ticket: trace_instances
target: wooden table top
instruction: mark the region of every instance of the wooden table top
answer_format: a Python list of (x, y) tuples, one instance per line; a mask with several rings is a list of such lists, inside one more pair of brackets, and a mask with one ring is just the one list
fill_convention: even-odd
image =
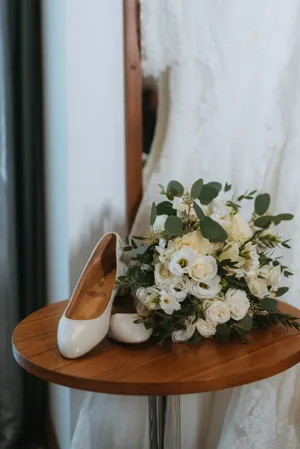
[[(161, 347), (150, 341), (140, 345), (127, 345), (105, 340), (89, 354), (79, 359), (69, 361), (60, 355), (57, 345), (56, 336), (58, 321), (66, 306), (67, 300), (47, 306), (35, 312), (23, 320), (16, 328), (12, 336), (14, 357), (23, 368), (34, 375), (50, 382), (77, 389), (103, 393), (131, 395), (173, 395), (195, 393), (218, 390), (242, 385), (272, 376), (287, 369), (300, 362), (300, 333), (280, 325), (263, 330), (253, 331), (250, 337), (250, 343), (245, 345), (237, 341), (222, 343), (209, 340), (196, 344), (175, 344), (170, 342)], [(279, 308), (284, 312), (300, 317), (300, 311), (282, 302)]]

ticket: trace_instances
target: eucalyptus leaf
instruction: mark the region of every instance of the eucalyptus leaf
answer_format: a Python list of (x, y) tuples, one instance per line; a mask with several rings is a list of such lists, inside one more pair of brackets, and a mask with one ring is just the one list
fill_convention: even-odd
[(241, 324), (243, 329), (248, 331), (252, 329), (253, 324), (253, 320), (251, 316), (250, 315), (246, 315), (241, 321)]
[(277, 306), (277, 300), (272, 298), (265, 298), (261, 300), (260, 300), (258, 304), (259, 308), (263, 310), (269, 311), (270, 310), (275, 310)]
[(173, 215), (175, 212), (173, 208), (173, 204), (169, 201), (163, 201), (157, 205), (157, 215)]
[(200, 206), (195, 202), (194, 202), (193, 206), (197, 216), (200, 221), (204, 220), (206, 216), (205, 215)]
[(145, 244), (144, 244), (134, 249), (133, 254), (136, 255), (142, 255), (146, 252), (149, 247), (149, 245)]
[(203, 185), (203, 186), (199, 196), (199, 201), (200, 199), (201, 204), (206, 205), (210, 204), (214, 199), (218, 196), (219, 192), (216, 188), (210, 185), (207, 184)]
[(227, 324), (218, 324), (216, 329), (216, 340), (224, 342), (229, 341), (231, 332), (230, 329)]
[(289, 289), (289, 287), (281, 287), (277, 290), (276, 295), (276, 297), (280, 297), (284, 295)]
[(210, 183), (205, 184), (214, 188), (219, 192), (222, 190), (222, 184), (218, 182), (208, 182)]
[(255, 211), (258, 215), (262, 215), (266, 213), (269, 207), (271, 199), (270, 195), (267, 193), (263, 194), (261, 194), (256, 197), (254, 205), (255, 207)]
[(157, 211), (155, 203), (154, 202), (152, 203), (151, 212), (150, 220), (150, 224), (152, 227), (156, 219), (157, 215)]
[(184, 191), (184, 188), (181, 183), (177, 182), (179, 181), (171, 180), (173, 181), (170, 181), (167, 187), (167, 191), (173, 195), (178, 196), (182, 195)]
[(279, 221), (288, 221), (293, 219), (294, 217), (294, 215), (292, 214), (286, 213), (281, 214), (277, 215), (277, 218), (281, 220)]
[(166, 221), (165, 226), (165, 232), (170, 236), (176, 236), (180, 235), (183, 231), (183, 224), (181, 220), (181, 219), (176, 216), (169, 216)]
[(191, 194), (194, 199), (195, 199), (199, 198), (203, 185), (203, 179), (198, 179), (193, 185), (191, 189)]
[(132, 246), (126, 246), (122, 248), (124, 252), (128, 252), (132, 250), (133, 249)]
[(209, 217), (205, 217), (204, 219), (200, 221), (200, 227), (202, 235), (206, 238), (211, 242), (217, 243), (218, 242), (222, 242), (226, 241), (227, 237), (227, 234), (225, 230), (217, 222), (213, 220)]
[(261, 228), (267, 228), (273, 220), (274, 217), (270, 216), (260, 216), (262, 217), (258, 217), (254, 222), (254, 225)]

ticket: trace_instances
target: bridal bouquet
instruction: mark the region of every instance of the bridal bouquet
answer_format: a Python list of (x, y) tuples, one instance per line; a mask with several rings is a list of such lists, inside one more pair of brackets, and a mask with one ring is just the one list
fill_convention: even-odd
[[(163, 341), (170, 338), (176, 342), (199, 341), (205, 338), (215, 337), (227, 341), (233, 336), (239, 336), (242, 342), (247, 342), (247, 336), (251, 329), (263, 327), (279, 323), (300, 330), (300, 325), (295, 317), (281, 313), (277, 307), (277, 299), (288, 291), (288, 287), (278, 286), (283, 275), (287, 278), (292, 275), (288, 268), (280, 263), (280, 257), (275, 257), (275, 248), (290, 248), (289, 241), (276, 234), (274, 229), (281, 221), (293, 219), (293, 215), (286, 213), (275, 215), (268, 214), (270, 195), (266, 193), (255, 196), (256, 190), (246, 192), (237, 198), (230, 196), (231, 185), (227, 184), (223, 187), (218, 181), (205, 183), (200, 178), (192, 186), (191, 190), (187, 190), (178, 181), (171, 181), (166, 189), (161, 186), (161, 194), (167, 198), (159, 204), (152, 203), (150, 226), (149, 232), (145, 236), (127, 237), (127, 245), (123, 250), (129, 253), (131, 261), (127, 274), (119, 278), (119, 283), (124, 287), (129, 287), (136, 299), (136, 308), (141, 322)], [(254, 200), (254, 210), (248, 220), (244, 218), (242, 203)]]

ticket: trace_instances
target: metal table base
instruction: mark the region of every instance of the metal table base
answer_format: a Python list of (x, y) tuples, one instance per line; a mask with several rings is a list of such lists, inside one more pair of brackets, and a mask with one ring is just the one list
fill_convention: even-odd
[(181, 449), (181, 438), (180, 415), (180, 396), (149, 396), (148, 401), (149, 438), (149, 449)]

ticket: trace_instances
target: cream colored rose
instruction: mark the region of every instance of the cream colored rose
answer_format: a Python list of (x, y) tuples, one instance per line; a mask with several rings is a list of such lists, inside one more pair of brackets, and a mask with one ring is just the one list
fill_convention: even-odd
[(199, 254), (201, 254), (205, 255), (210, 253), (211, 251), (211, 244), (208, 240), (203, 237), (199, 231), (193, 231), (191, 232), (186, 234), (181, 237), (176, 238), (174, 242), (176, 247), (176, 250), (180, 250), (183, 246), (189, 246)]
[(156, 285), (160, 287), (161, 288), (165, 288), (171, 285), (176, 279), (169, 270), (164, 263), (157, 263), (155, 266), (154, 276)]
[(159, 232), (163, 232), (165, 229), (165, 224), (168, 217), (168, 215), (158, 215), (156, 218), (154, 223), (152, 227), (153, 231)]
[(185, 276), (181, 278), (180, 277), (178, 281), (177, 279), (179, 278), (175, 278), (175, 282), (171, 284), (168, 288), (168, 291), (173, 294), (178, 302), (181, 302), (186, 298), (189, 291), (189, 281), (187, 276)]
[(192, 280), (190, 280), (189, 286), (189, 290), (190, 294), (198, 299), (211, 298), (215, 297), (221, 290), (220, 280), (220, 276), (215, 276), (213, 280), (211, 280), (209, 284), (207, 284), (200, 282), (200, 283), (196, 281)]
[(192, 267), (190, 268), (189, 273), (190, 277), (196, 281), (200, 282), (209, 283), (217, 274), (218, 268), (217, 263), (215, 258), (211, 256), (207, 256), (199, 255)]
[(221, 261), (229, 259), (230, 260), (234, 262), (238, 260), (239, 254), (239, 246), (237, 242), (231, 242), (230, 244), (226, 246), (224, 251), (219, 255), (218, 259)]
[(160, 291), (157, 287), (153, 286), (150, 286), (150, 287), (143, 288), (145, 287), (140, 287), (136, 292), (136, 298), (145, 306), (150, 310), (154, 310), (159, 308), (160, 295)]
[(251, 293), (261, 299), (268, 295), (269, 294), (266, 280), (256, 277), (247, 277), (246, 280), (248, 286)]
[(141, 316), (147, 316), (149, 312), (149, 310), (142, 302), (137, 299), (136, 299), (134, 303), (136, 310), (137, 313)]
[(270, 285), (272, 290), (277, 290), (279, 284), (281, 279), (281, 269), (279, 265), (274, 267), (269, 271), (269, 273), (267, 279), (268, 285)]
[(242, 252), (240, 253), (241, 257), (239, 258), (243, 271), (246, 276), (257, 276), (258, 274), (260, 262), (259, 260), (259, 256), (257, 252), (257, 245), (254, 245), (250, 242), (248, 242)]
[(239, 214), (237, 212), (232, 218), (231, 222), (227, 228), (227, 232), (229, 236), (231, 239), (241, 243), (245, 242), (247, 240), (252, 237), (253, 233), (249, 225), (245, 219)]
[(216, 334), (216, 323), (214, 323), (210, 321), (206, 320), (200, 319), (196, 321), (196, 327), (200, 335), (204, 337), (204, 338), (208, 338)]
[(228, 304), (224, 301), (216, 299), (214, 300), (205, 300), (203, 305), (204, 311), (205, 316), (207, 320), (217, 324), (227, 323), (230, 319), (230, 310)]
[(230, 311), (231, 318), (238, 321), (245, 317), (249, 309), (250, 305), (250, 303), (246, 293), (244, 290), (241, 290), (229, 289), (226, 294), (225, 297), (227, 303), (229, 307)]

